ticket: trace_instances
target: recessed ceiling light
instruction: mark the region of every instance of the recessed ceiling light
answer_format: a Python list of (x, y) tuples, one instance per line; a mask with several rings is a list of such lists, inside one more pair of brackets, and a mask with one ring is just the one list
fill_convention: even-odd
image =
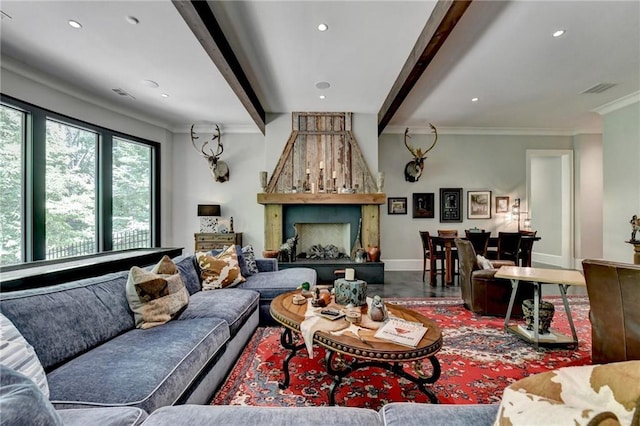
[(156, 82), (152, 80), (142, 80), (142, 82), (141, 83), (146, 86), (153, 88), (158, 88), (159, 86), (160, 85)]
[(137, 25), (139, 23), (139, 19), (133, 16), (127, 16), (125, 19), (127, 22), (133, 25)]
[(319, 24), (317, 28), (318, 28), (319, 31), (323, 32), (328, 30), (328, 25), (324, 23), (320, 23), (322, 24)]
[(475, 97), (470, 100), (473, 102), (478, 102), (479, 98), (477, 97)]
[(330, 87), (330, 83), (325, 81), (320, 81), (315, 84), (316, 88), (320, 89), (322, 90), (327, 89)]
[(82, 27), (82, 25), (78, 22), (74, 20), (69, 20), (68, 23), (71, 27), (77, 29), (81, 29)]
[(555, 39), (556, 38), (563, 36), (566, 32), (566, 30), (562, 29), (558, 29), (560, 30), (556, 30), (552, 35)]
[(318, 97), (322, 100), (324, 100), (326, 98), (325, 95), (321, 95)]
[(161, 97), (166, 98), (170, 97), (168, 96), (170, 95), (166, 93), (162, 93), (161, 96)]

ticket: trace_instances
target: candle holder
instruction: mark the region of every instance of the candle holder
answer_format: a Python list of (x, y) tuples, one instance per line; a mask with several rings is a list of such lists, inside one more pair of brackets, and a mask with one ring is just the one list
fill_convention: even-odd
[(306, 179), (303, 187), (303, 191), (306, 192), (310, 192), (311, 188), (310, 187), (310, 174), (308, 170), (306, 174)]
[(337, 178), (334, 177), (332, 180), (333, 180), (332, 189), (332, 193), (337, 193), (337, 181), (336, 183)]
[(320, 193), (324, 192), (324, 185), (323, 181), (324, 181), (323, 173), (323, 169), (324, 168), (320, 167), (318, 181), (318, 192)]

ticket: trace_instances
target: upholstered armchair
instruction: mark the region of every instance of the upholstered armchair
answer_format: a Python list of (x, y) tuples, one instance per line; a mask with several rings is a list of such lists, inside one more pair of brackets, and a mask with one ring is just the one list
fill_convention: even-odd
[[(495, 278), (495, 274), (502, 265), (514, 265), (514, 261), (500, 260), (491, 261), (493, 268), (489, 269), (481, 269), (478, 264), (475, 251), (471, 242), (456, 238), (455, 243), (458, 249), (461, 293), (465, 307), (476, 314), (505, 317), (512, 290), (512, 285), (510, 281), (505, 279)], [(533, 286), (527, 283), (520, 283), (512, 311), (512, 316), (522, 316), (522, 300), (533, 298)]]
[(592, 329), (592, 360), (593, 364), (633, 360), (640, 360), (640, 265), (627, 264), (601, 260), (587, 260), (582, 261), (590, 306), (590, 318)]

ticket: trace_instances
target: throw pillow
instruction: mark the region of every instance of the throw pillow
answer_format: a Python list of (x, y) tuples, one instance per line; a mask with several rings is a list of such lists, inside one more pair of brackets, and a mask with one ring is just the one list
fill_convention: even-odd
[(245, 281), (245, 278), (242, 276), (238, 262), (235, 246), (231, 245), (218, 255), (213, 255), (206, 252), (199, 252), (196, 255), (201, 272), (203, 290), (210, 290), (229, 287)]
[(477, 260), (478, 266), (482, 269), (491, 269), (494, 267), (493, 266), (490, 261), (483, 256), (481, 255), (477, 255)]
[(0, 312), (0, 364), (10, 368), (26, 376), (34, 382), (47, 399), (49, 398), (49, 387), (44, 369), (34, 349), (26, 340), (12, 322)]
[(177, 267), (168, 256), (164, 256), (150, 271), (134, 266), (130, 270), (126, 288), (126, 293), (130, 308), (134, 313), (136, 327), (145, 329), (164, 324), (172, 319), (189, 304), (189, 294), (182, 280)]
[(245, 262), (250, 276), (251, 275), (259, 273), (256, 261), (255, 253), (252, 245), (247, 245), (241, 249), (244, 256)]
[(531, 376), (520, 380), (505, 388), (496, 420), (495, 425), (536, 424), (608, 425), (620, 424), (631, 425), (637, 413), (640, 396), (640, 360), (607, 364), (560, 368), (556, 370)]

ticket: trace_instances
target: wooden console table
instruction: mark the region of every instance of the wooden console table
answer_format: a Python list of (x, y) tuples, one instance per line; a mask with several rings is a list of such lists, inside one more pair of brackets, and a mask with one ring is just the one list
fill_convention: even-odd
[(228, 246), (233, 244), (242, 246), (242, 233), (194, 233), (195, 245), (195, 251), (205, 251), (215, 249), (222, 249), (225, 245)]

